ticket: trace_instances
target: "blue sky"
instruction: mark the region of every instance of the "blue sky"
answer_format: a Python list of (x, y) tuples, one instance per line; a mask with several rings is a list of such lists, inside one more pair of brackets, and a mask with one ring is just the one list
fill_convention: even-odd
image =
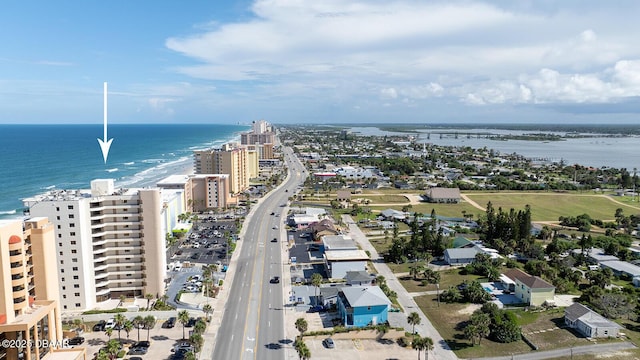
[(187, 1), (7, 1), (0, 4), (0, 123), (100, 123), (102, 119), (102, 82), (109, 82), (109, 120), (113, 123), (245, 123), (262, 118), (275, 123), (467, 122), (578, 123), (638, 123), (640, 87), (640, 49), (637, 45), (639, 1), (532, 0), (460, 1), (329, 0), (317, 1), (291, 0), (220, 1)]

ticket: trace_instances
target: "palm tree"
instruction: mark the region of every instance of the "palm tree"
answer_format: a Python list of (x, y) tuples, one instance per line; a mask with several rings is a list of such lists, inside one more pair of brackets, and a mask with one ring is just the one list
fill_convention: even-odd
[(303, 318), (298, 318), (295, 323), (295, 324), (296, 329), (300, 332), (300, 338), (302, 338), (302, 336), (307, 329), (308, 329), (308, 325), (307, 321)]
[(133, 328), (133, 323), (130, 321), (126, 321), (123, 326), (124, 329), (126, 333), (127, 337), (128, 340), (129, 338), (130, 332)]
[(321, 274), (317, 273), (314, 273), (311, 277), (311, 282), (312, 284), (315, 288), (315, 298), (314, 296), (315, 301), (315, 305), (318, 305), (317, 291), (319, 287), (322, 283), (323, 278)]
[(185, 334), (185, 327), (186, 325), (189, 321), (190, 316), (187, 310), (183, 310), (178, 313), (178, 320), (183, 326), (183, 339), (186, 339)]
[(109, 340), (111, 340), (111, 337), (113, 333), (113, 328), (110, 327), (105, 330), (105, 334), (107, 335)]
[(204, 313), (205, 313), (207, 317), (207, 321), (210, 321), (211, 319), (210, 317), (213, 311), (213, 309), (211, 305), (209, 304), (205, 304), (202, 309)]
[(429, 358), (429, 351), (433, 350), (434, 346), (434, 343), (432, 338), (428, 337), (424, 337), (422, 341), (424, 342), (425, 348), (425, 359), (428, 360)]
[(144, 318), (144, 323), (145, 327), (147, 330), (147, 341), (149, 341), (149, 334), (151, 329), (155, 324), (156, 319), (155, 318), (153, 315), (149, 315)]
[(299, 339), (294, 342), (294, 347), (298, 354), (300, 360), (305, 360), (310, 359), (311, 355), (310, 351), (305, 343), (300, 339)]
[(204, 321), (200, 320), (199, 320), (195, 323), (193, 332), (198, 334), (202, 334), (206, 328), (206, 324)]
[(185, 360), (196, 360), (196, 357), (194, 353), (190, 351), (185, 354)]
[(412, 334), (415, 334), (415, 325), (420, 325), (421, 321), (421, 319), (418, 313), (417, 312), (413, 312), (408, 315), (407, 320), (408, 323), (413, 326), (412, 330)]
[(147, 301), (147, 305), (146, 309), (149, 310), (150, 306), (150, 302), (153, 298), (154, 297), (153, 294), (147, 293), (145, 296), (145, 297)]
[(418, 335), (416, 335), (413, 340), (412, 343), (412, 348), (418, 351), (418, 360), (420, 360), (420, 352), (426, 348), (425, 339), (426, 338), (423, 338)]
[(138, 341), (140, 341), (140, 327), (144, 325), (144, 318), (140, 315), (139, 315), (135, 317), (134, 318), (132, 321), (135, 327), (137, 328), (138, 332)]
[(127, 319), (124, 315), (119, 313), (114, 316), (115, 327), (116, 326), (118, 330), (118, 339), (120, 342), (121, 338), (121, 330), (127, 320)]
[(195, 353), (201, 352), (200, 351), (204, 342), (204, 340), (201, 334), (196, 332), (195, 332), (191, 335), (190, 340), (190, 342), (194, 345), (194, 349)]

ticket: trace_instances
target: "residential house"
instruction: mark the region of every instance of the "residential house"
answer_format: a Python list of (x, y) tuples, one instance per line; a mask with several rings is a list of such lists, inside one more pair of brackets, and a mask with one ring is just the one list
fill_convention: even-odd
[(387, 322), (388, 316), (388, 312), (391, 302), (378, 286), (345, 286), (338, 292), (337, 305), (339, 315), (342, 320), (345, 327), (364, 327), (368, 325), (375, 325)]
[(514, 292), (516, 297), (522, 301), (522, 302), (531, 306), (540, 306), (547, 302), (551, 302), (554, 300), (555, 292), (555, 286), (536, 276), (529, 275), (525, 272), (515, 268), (506, 270), (501, 277), (506, 288)]
[(406, 213), (403, 212), (398, 210), (392, 209), (386, 209), (382, 211), (380, 215), (381, 219), (386, 220), (397, 220), (401, 221), (406, 219)]
[(332, 284), (332, 286), (322, 286), (319, 288), (320, 300), (321, 304), (326, 308), (331, 308), (336, 306), (339, 292), (342, 289), (343, 285)]
[(319, 240), (322, 236), (331, 235), (337, 235), (339, 232), (331, 220), (324, 219), (318, 222), (310, 224), (309, 227), (313, 235), (314, 239)]
[(583, 305), (579, 303), (575, 303), (565, 309), (565, 324), (574, 329), (586, 337), (591, 338), (617, 337), (619, 332), (620, 326), (614, 322), (607, 319)]
[(375, 277), (365, 271), (347, 271), (344, 278), (346, 281), (347, 285), (372, 285), (372, 283), (375, 279)]
[(460, 194), (460, 190), (457, 188), (449, 188), (434, 187), (426, 191), (425, 197), (427, 202), (436, 203), (458, 203), (461, 197)]
[(470, 248), (456, 248), (446, 249), (444, 253), (444, 258), (446, 263), (450, 265), (466, 265), (472, 263), (479, 252), (479, 250), (474, 247)]
[(611, 260), (609, 261), (605, 261), (600, 263), (600, 268), (608, 268), (612, 270), (615, 275), (620, 276), (626, 276), (632, 279), (636, 277), (640, 277), (640, 266), (634, 265), (630, 263), (625, 261), (615, 260)]

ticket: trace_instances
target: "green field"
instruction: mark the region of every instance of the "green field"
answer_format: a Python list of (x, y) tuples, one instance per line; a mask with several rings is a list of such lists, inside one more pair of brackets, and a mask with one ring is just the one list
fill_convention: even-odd
[(558, 221), (559, 216), (577, 216), (585, 213), (590, 215), (592, 219), (610, 220), (614, 219), (614, 215), (617, 208), (622, 208), (628, 212), (635, 211), (633, 207), (612, 201), (605, 196), (597, 195), (567, 194), (549, 193), (465, 193), (469, 198), (485, 208), (489, 200), (497, 210), (500, 206), (504, 211), (508, 211), (511, 207), (517, 210), (523, 209), (527, 204), (532, 208), (532, 221)]

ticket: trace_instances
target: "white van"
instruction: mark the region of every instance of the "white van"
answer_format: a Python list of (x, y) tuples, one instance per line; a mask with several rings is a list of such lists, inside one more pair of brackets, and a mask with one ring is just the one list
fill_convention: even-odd
[(600, 266), (598, 265), (588, 265), (588, 269), (591, 271), (596, 271), (600, 269)]
[(183, 264), (179, 263), (175, 265), (174, 270), (175, 271), (180, 271), (182, 269), (182, 265)]

